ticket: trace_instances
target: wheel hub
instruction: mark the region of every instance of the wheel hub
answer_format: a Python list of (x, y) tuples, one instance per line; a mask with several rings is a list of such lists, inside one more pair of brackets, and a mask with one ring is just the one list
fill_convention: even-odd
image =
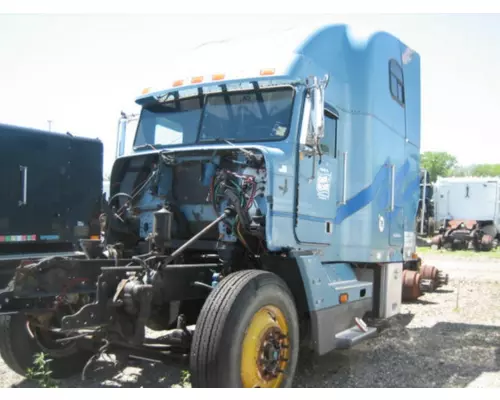
[(251, 388), (273, 388), (280, 387), (284, 379), (284, 375), (288, 362), (289, 346), (288, 327), (286, 319), (283, 313), (276, 306), (264, 306), (253, 317), (248, 327), (242, 344), (241, 367), (241, 377), (243, 386)]
[(288, 346), (284, 343), (287, 336), (283, 334), (279, 328), (271, 328), (264, 336), (260, 351), (260, 358), (258, 367), (263, 379), (267, 381), (277, 378), (279, 374), (284, 372), (280, 367), (280, 363), (288, 361), (284, 356), (284, 351)]

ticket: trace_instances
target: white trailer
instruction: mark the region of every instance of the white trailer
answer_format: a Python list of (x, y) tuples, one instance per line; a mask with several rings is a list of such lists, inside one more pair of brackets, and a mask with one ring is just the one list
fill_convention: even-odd
[[(487, 236), (482, 242), (488, 242), (491, 238), (493, 247), (497, 246), (500, 230), (500, 177), (438, 177), (434, 187), (434, 195), (435, 217), (441, 228), (441, 238), (445, 239), (442, 235), (448, 233), (450, 243), (458, 240), (458, 236), (472, 240), (472, 235)], [(468, 236), (464, 233), (468, 231)]]

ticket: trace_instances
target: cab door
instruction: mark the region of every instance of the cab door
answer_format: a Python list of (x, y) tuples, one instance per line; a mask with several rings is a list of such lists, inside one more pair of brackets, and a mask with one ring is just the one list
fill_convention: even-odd
[[(325, 106), (325, 133), (320, 143), (320, 154), (315, 153), (301, 143), (299, 151), (297, 183), (297, 204), (295, 218), (295, 231), (298, 241), (302, 243), (319, 244), (331, 244), (334, 231), (334, 221), (336, 214), (336, 185), (335, 178), (337, 174), (337, 115), (333, 108)], [(301, 136), (306, 135), (309, 129), (310, 103), (306, 100)]]

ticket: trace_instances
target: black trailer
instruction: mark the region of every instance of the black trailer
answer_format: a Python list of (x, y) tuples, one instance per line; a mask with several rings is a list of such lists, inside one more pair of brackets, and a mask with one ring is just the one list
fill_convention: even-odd
[(99, 218), (101, 207), (103, 171), (103, 145), (100, 140), (9, 125), (0, 124), (0, 289), (9, 281), (14, 270), (19, 264), (19, 259), (35, 259), (49, 255), (65, 255), (78, 251), (78, 240), (100, 235)]

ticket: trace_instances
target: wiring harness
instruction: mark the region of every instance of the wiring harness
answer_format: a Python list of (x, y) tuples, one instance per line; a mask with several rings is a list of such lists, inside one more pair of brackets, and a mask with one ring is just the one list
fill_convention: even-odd
[(231, 205), (235, 208), (236, 214), (235, 218), (231, 221), (224, 221), (228, 234), (232, 233), (241, 241), (243, 245), (249, 249), (248, 244), (243, 235), (250, 224), (249, 210), (255, 202), (255, 198), (257, 191), (257, 184), (254, 176), (248, 175), (243, 175), (224, 169), (222, 169), (213, 177), (210, 190), (210, 196), (213, 208), (217, 215), (226, 205)]

